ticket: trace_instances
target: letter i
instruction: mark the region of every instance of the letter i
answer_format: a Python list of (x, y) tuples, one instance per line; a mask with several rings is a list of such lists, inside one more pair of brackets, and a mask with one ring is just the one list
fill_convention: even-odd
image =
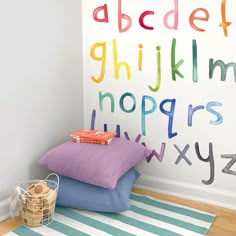
[(142, 62), (143, 56), (142, 51), (143, 45), (141, 44), (138, 45), (139, 50), (138, 55), (138, 70), (141, 71), (142, 69)]

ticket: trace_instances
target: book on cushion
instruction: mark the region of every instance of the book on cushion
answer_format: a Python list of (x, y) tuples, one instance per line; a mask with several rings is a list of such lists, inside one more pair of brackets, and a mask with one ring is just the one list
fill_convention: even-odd
[(110, 140), (110, 139), (115, 137), (118, 134), (115, 132), (101, 131), (97, 130), (83, 129), (78, 131), (77, 131), (70, 134), (71, 137), (88, 139), (95, 140), (99, 140), (103, 141)]

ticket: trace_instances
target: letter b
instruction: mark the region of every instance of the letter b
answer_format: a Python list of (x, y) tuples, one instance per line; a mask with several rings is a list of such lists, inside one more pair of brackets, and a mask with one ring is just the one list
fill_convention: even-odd
[[(122, 13), (121, 10), (122, 12), (121, 7), (121, 0), (119, 0), (118, 3), (118, 22), (119, 32), (123, 33), (124, 32), (125, 32), (131, 27), (132, 21), (131, 17), (127, 15)], [(122, 24), (122, 20), (126, 20), (126, 22), (127, 22), (125, 27), (123, 29)]]

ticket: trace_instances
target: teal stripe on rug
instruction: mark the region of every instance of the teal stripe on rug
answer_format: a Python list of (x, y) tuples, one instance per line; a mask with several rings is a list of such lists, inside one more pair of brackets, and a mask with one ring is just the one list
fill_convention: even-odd
[(146, 223), (142, 221), (137, 220), (130, 217), (119, 214), (110, 213), (102, 212), (97, 212), (97, 213), (113, 219), (138, 228), (157, 235), (170, 236), (181, 236), (183, 235), (174, 232), (167, 229), (161, 228), (157, 226)]
[(48, 227), (59, 232), (69, 236), (90, 236), (90, 235), (76, 229), (66, 225), (57, 221), (53, 220), (47, 227)]
[(86, 216), (79, 213), (63, 207), (56, 206), (55, 211), (57, 213), (65, 216), (80, 222), (85, 224), (103, 231), (108, 233), (114, 236), (136, 236), (127, 232), (112, 226), (101, 222)]
[(132, 194), (131, 194), (130, 198), (133, 200), (141, 202), (155, 207), (163, 209), (180, 214), (194, 218), (200, 220), (211, 223), (213, 222), (215, 217), (211, 215), (203, 213), (189, 209), (183, 208), (179, 206), (175, 206), (167, 203), (159, 202), (158, 200), (154, 200), (150, 198), (145, 197)]
[(12, 231), (13, 232), (19, 235), (20, 236), (42, 236), (42, 234), (40, 234), (34, 231), (29, 228), (24, 226), (21, 226)]
[(194, 232), (205, 235), (205, 234), (208, 230), (207, 228), (195, 225), (196, 224), (189, 223), (178, 219), (163, 215), (150, 211), (135, 206), (131, 206), (130, 211), (152, 218), (167, 223), (183, 228), (191, 231)]

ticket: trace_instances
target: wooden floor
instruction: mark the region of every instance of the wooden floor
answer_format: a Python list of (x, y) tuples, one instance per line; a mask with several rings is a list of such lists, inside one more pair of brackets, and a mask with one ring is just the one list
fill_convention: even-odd
[[(207, 235), (210, 236), (236, 236), (236, 211), (215, 206), (207, 204), (189, 200), (161, 194), (145, 190), (134, 188), (133, 191), (134, 192), (151, 196), (159, 199), (181, 204), (190, 207), (194, 208), (211, 213), (216, 215), (216, 218), (214, 222)], [(16, 218), (12, 218), (0, 223), (0, 236), (4, 234), (21, 225), (21, 219), (22, 218), (18, 217)]]

